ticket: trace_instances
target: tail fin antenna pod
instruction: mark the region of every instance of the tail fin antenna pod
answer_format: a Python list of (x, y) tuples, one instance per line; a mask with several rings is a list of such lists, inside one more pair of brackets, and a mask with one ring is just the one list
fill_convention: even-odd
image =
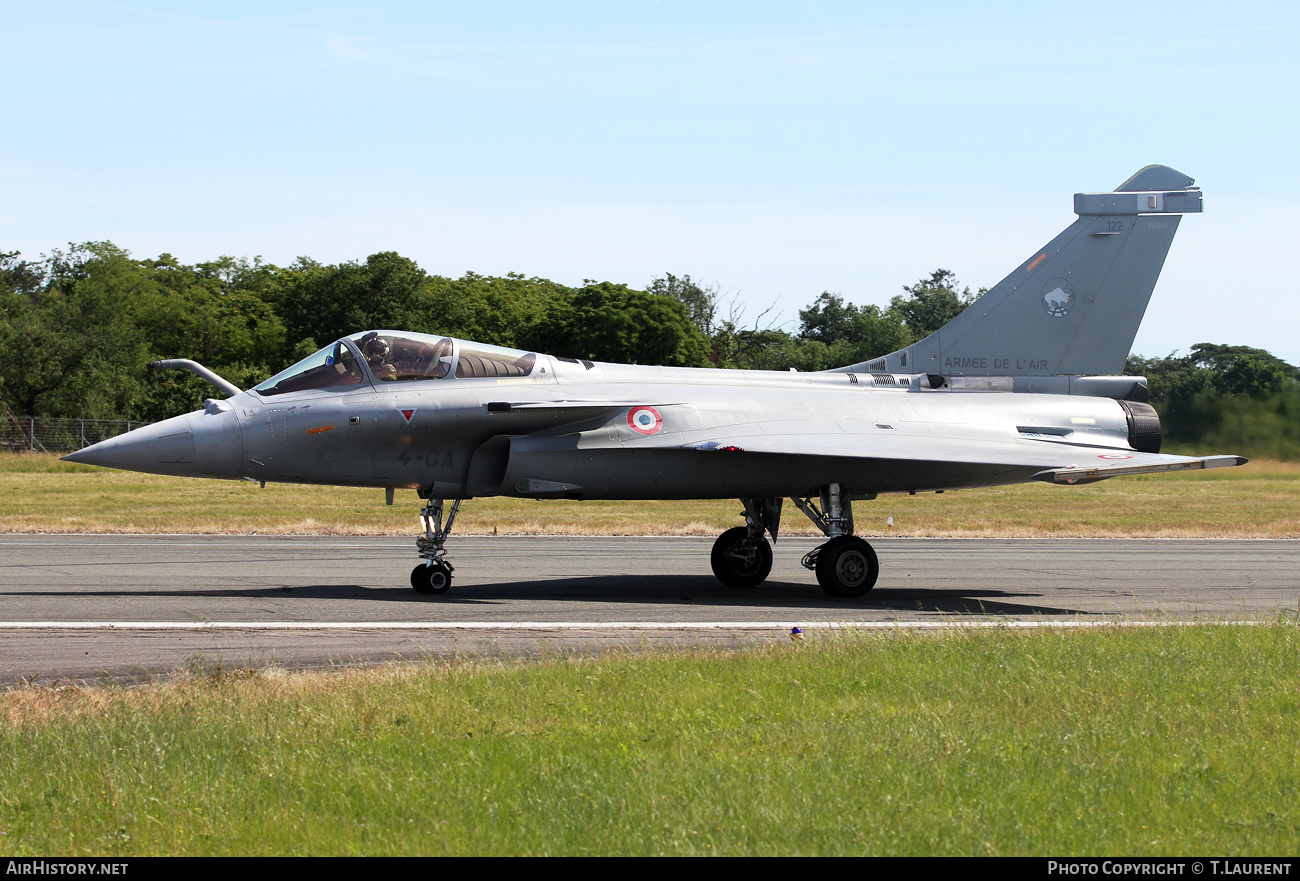
[(907, 348), (876, 359), (839, 369), (846, 372), (930, 373), (951, 376), (1030, 375), (1101, 375), (1121, 372), (1182, 215), (1202, 212), (1202, 193), (1191, 178), (1167, 166), (1153, 165), (1143, 168), (1111, 193), (1082, 193), (1074, 195), (1075, 222), (945, 326)]

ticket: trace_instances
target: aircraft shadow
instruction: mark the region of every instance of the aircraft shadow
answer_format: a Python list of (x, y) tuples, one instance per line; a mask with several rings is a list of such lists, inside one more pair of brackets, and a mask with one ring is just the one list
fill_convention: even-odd
[(603, 575), (529, 581), (455, 584), (447, 594), (437, 596), (416, 594), (409, 586), (370, 587), (358, 584), (321, 584), (248, 587), (141, 590), (84, 589), (34, 592), (22, 591), (23, 596), (77, 597), (280, 598), (413, 604), (430, 608), (546, 601), (673, 606), (721, 606), (771, 610), (838, 609), (1000, 616), (1067, 616), (1081, 614), (1082, 610), (1042, 604), (1038, 593), (981, 589), (878, 587), (861, 599), (830, 598), (815, 584), (771, 580), (758, 587), (746, 589), (726, 588), (711, 576)]
[[(830, 598), (817, 584), (771, 580), (755, 588), (727, 588), (711, 576), (589, 576), (547, 580), (543, 582), (502, 582), (454, 587), (447, 595), (433, 599), (437, 602), (496, 602), (515, 599), (549, 599), (620, 604), (704, 605), (766, 609), (830, 609), (923, 612), (969, 615), (1079, 615), (1082, 610), (1056, 607), (1033, 602), (1041, 594), (974, 588), (967, 590), (944, 588), (929, 589), (877, 587), (861, 599)], [(417, 595), (417, 601), (428, 601)]]
[(976, 616), (1075, 616), (1084, 610), (1042, 604), (1040, 593), (973, 588), (969, 589), (878, 587), (862, 598), (844, 599), (827, 596), (817, 584), (771, 580), (756, 588), (728, 588), (709, 575), (599, 575), (528, 581), (502, 581), (486, 583), (457, 583), (444, 595), (419, 595), (407, 585), (374, 587), (357, 584), (283, 584), (252, 587), (133, 589), (90, 588), (35, 591), (0, 591), (0, 596), (83, 598), (185, 598), (280, 599), (400, 603), (436, 609), (440, 607), (495, 606), (509, 602), (575, 602), (617, 605), (704, 606), (799, 611), (808, 609), (924, 613)]

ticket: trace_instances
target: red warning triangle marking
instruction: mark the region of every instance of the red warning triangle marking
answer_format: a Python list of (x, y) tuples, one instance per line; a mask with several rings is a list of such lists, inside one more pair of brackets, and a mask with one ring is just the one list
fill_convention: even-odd
[(410, 409), (400, 409), (399, 411), (402, 415), (406, 423), (410, 422), (417, 408), (412, 408)]

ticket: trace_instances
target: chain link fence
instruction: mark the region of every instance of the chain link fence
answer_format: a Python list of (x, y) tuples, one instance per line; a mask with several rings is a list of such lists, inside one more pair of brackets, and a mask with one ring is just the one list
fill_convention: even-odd
[(111, 420), (14, 416), (0, 421), (0, 450), (21, 451), (71, 452), (148, 424), (143, 421)]

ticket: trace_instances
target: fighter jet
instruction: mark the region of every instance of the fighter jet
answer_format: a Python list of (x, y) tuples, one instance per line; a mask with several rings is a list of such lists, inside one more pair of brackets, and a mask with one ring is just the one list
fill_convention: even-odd
[(880, 571), (876, 552), (854, 532), (853, 504), (886, 493), (920, 493), (1041, 481), (1072, 486), (1116, 476), (1245, 464), (1240, 456), (1162, 456), (1160, 419), (1148, 402), (1145, 378), (1119, 375), (1182, 215), (1202, 212), (1202, 193), (1191, 178), (1166, 166), (1147, 166), (1112, 192), (1076, 194), (1073, 223), (940, 330), (897, 352), (831, 371), (811, 373), (634, 366), (528, 352), (441, 336), (372, 329), (339, 340), (245, 392), (192, 361), (155, 361), (154, 366), (191, 368), (227, 394), (207, 401), (204, 409), (156, 423), (63, 457), (70, 461), (152, 473), (224, 479), (384, 488), (390, 505), (395, 489), (414, 489), (424, 502), (412, 587), (423, 594), (444, 594), (453, 582), (446, 547), (461, 502), (483, 496), (627, 500), (740, 499), (744, 523), (722, 533), (711, 550), (711, 569), (725, 585), (754, 588), (769, 576), (785, 498), (828, 538), (802, 560), (831, 597), (859, 597), (871, 590)]

